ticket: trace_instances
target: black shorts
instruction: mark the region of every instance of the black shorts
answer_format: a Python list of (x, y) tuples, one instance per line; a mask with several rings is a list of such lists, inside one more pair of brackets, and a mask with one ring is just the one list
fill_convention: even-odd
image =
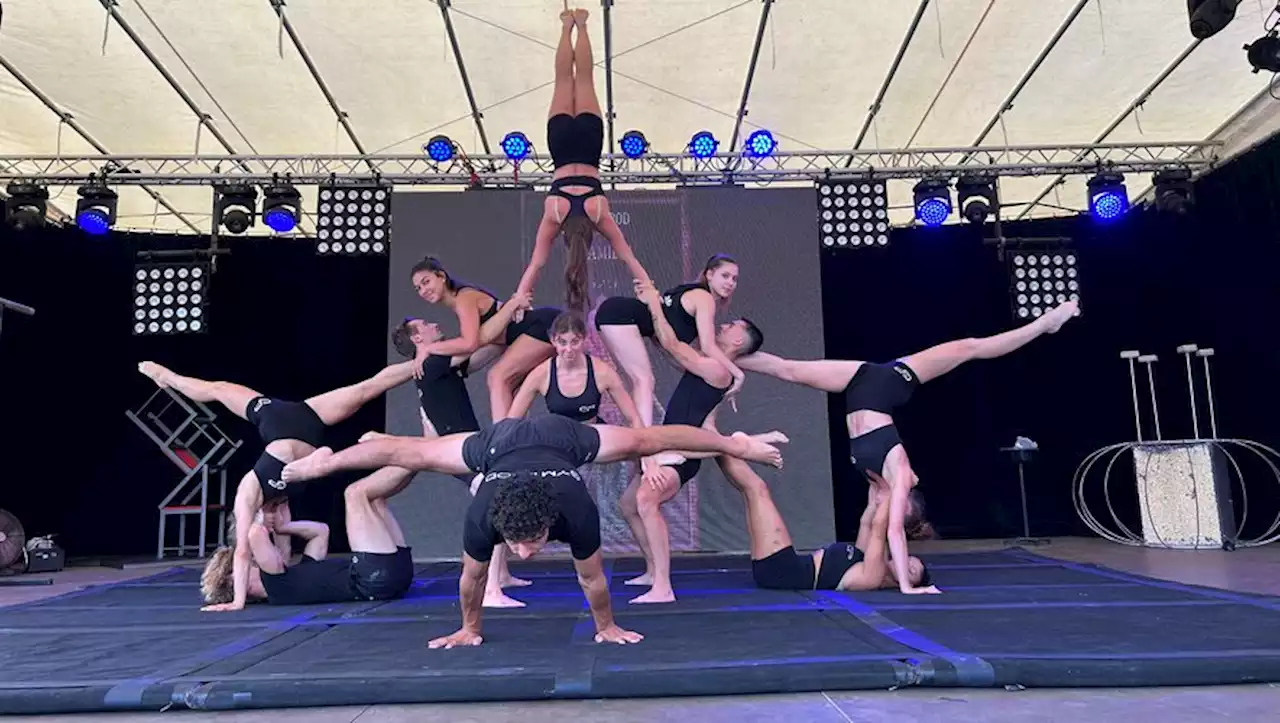
[(885, 464), (887, 457), (893, 449), (902, 443), (895, 425), (889, 424), (849, 439), (850, 458), (854, 468), (865, 476), (870, 472), (883, 477)]
[(920, 383), (917, 374), (900, 360), (887, 364), (864, 362), (844, 389), (846, 414), (865, 410), (876, 411), (892, 415), (895, 410), (907, 403)]
[(552, 157), (555, 168), (574, 163), (587, 164), (598, 168), (601, 160), (604, 138), (604, 124), (601, 116), (591, 113), (581, 113), (575, 116), (562, 113), (549, 118), (547, 124), (547, 147)]
[(245, 412), (246, 419), (257, 428), (261, 440), (265, 444), (280, 440), (297, 440), (317, 448), (323, 446), (326, 426), (313, 409), (308, 404), (259, 396), (250, 401)]
[(410, 547), (398, 547), (396, 553), (381, 553), (355, 552), (351, 553), (351, 579), (352, 587), (356, 595), (363, 599), (374, 600), (385, 600), (398, 598), (404, 595), (413, 583), (414, 569)]
[(600, 450), (600, 434), (594, 427), (561, 416), (547, 414), (528, 419), (506, 419), (467, 438), (463, 443), (462, 456), (467, 468), (475, 472), (507, 472), (523, 470), (572, 470), (594, 461)]
[(809, 554), (799, 554), (793, 546), (788, 546), (765, 558), (752, 561), (752, 571), (755, 584), (761, 588), (783, 590), (810, 590), (815, 589), (816, 572), (813, 557)]
[(550, 329), (555, 319), (562, 313), (561, 309), (554, 307), (536, 307), (526, 311), (522, 319), (518, 322), (512, 322), (506, 326), (504, 344), (510, 346), (520, 335), (526, 335), (545, 343), (550, 343)]
[(278, 459), (264, 451), (253, 466), (253, 471), (258, 480), (262, 493), (264, 504), (288, 497), (291, 492), (295, 493), (302, 489), (303, 483), (299, 483), (291, 485), (283, 481), (282, 472), (286, 463)]
[(598, 330), (602, 326), (636, 326), (643, 338), (653, 338), (655, 334), (654, 322), (649, 310), (643, 302), (635, 298), (615, 296), (609, 297), (602, 301), (596, 311), (594, 324)]

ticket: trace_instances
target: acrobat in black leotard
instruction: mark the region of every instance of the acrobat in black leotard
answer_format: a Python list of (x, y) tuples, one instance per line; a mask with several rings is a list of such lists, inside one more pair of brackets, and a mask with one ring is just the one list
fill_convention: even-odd
[[(685, 425), (700, 427), (711, 413), (722, 400), (729, 387), (719, 388), (712, 386), (699, 376), (691, 372), (684, 372), (668, 401), (663, 421), (663, 425)], [(697, 474), (701, 465), (701, 460), (691, 459), (676, 465), (663, 465), (673, 467), (678, 473), (681, 485), (685, 484)]]
[[(844, 389), (846, 415), (859, 411), (875, 411), (890, 415), (907, 403), (920, 383), (917, 374), (900, 360), (885, 364), (864, 362)], [(865, 475), (869, 472), (882, 476), (886, 457), (901, 442), (895, 424), (888, 424), (850, 439), (850, 455), (855, 468)]]
[[(643, 338), (655, 338), (655, 331), (652, 317), (644, 302), (632, 297), (610, 297), (602, 301), (596, 312), (595, 321), (596, 329), (608, 325), (618, 326), (633, 325), (637, 327)], [(680, 341), (691, 344), (699, 337), (695, 317), (686, 311), (682, 304), (683, 295), (691, 290), (705, 288), (698, 283), (682, 284), (664, 292), (661, 298), (665, 317)]]
[[(259, 436), (265, 446), (280, 440), (296, 440), (317, 448), (324, 445), (325, 424), (310, 406), (304, 403), (259, 396), (248, 402), (244, 417), (257, 428)], [(298, 484), (291, 487), (281, 478), (285, 462), (264, 451), (254, 465), (253, 470), (261, 488), (264, 503), (287, 497), (291, 491), (296, 492), (301, 488)]]
[(581, 422), (590, 422), (598, 417), (602, 396), (596, 380), (593, 360), (589, 355), (585, 355), (587, 370), (587, 379), (583, 392), (574, 398), (567, 397), (560, 391), (557, 369), (557, 360), (553, 358), (550, 363), (549, 377), (545, 401), (547, 409), (551, 413)]

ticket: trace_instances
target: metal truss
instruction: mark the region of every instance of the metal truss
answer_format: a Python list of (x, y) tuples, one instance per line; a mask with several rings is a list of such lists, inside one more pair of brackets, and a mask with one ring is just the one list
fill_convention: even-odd
[[(872, 175), (883, 178), (954, 177), (968, 172), (1009, 176), (1080, 175), (1106, 169), (1124, 173), (1146, 173), (1174, 167), (1202, 170), (1214, 164), (1221, 141), (1166, 143), (894, 149), (850, 151), (783, 152), (759, 159), (729, 153), (700, 159), (684, 154), (650, 154), (635, 160), (620, 154), (609, 155), (600, 172), (604, 181), (625, 184), (657, 184), (810, 182), (821, 179)], [(436, 185), (504, 187), (550, 183), (554, 169), (548, 156), (531, 156), (517, 162), (498, 155), (474, 156), (441, 164), (421, 155), (354, 155), (232, 156), (0, 156), (0, 181), (22, 180), (53, 185), (74, 185), (97, 179), (112, 185), (209, 185), (232, 182), (260, 184), (282, 182), (304, 185), (373, 180), (394, 185)]]

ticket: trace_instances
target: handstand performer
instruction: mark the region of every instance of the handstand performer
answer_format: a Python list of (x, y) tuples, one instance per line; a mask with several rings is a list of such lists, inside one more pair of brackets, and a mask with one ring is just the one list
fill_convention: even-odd
[[(668, 526), (659, 507), (674, 497), (686, 483), (696, 475), (702, 463), (697, 459), (689, 459), (677, 465), (655, 465), (643, 475), (648, 484), (642, 484), (641, 475), (635, 476), (621, 497), (620, 507), (645, 558), (646, 573), (626, 582), (630, 585), (650, 585), (649, 591), (633, 599), (632, 603), (652, 603), (673, 602), (675, 597), (670, 578), (670, 539)], [(702, 353), (680, 339), (667, 320), (665, 302), (652, 285), (636, 282), (637, 295), (647, 308), (655, 335), (663, 347), (685, 370), (667, 404), (663, 425), (703, 426), (724, 397), (732, 382), (729, 370), (713, 356)], [(763, 342), (763, 334), (755, 324), (745, 318), (720, 325), (713, 342), (718, 354), (731, 360), (759, 349)]]
[[(610, 212), (609, 203), (602, 188), (599, 169), (604, 141), (604, 123), (593, 80), (593, 59), (587, 28), (588, 11), (584, 9), (568, 10), (567, 3), (560, 17), (563, 27), (555, 58), (555, 81), (547, 125), (547, 144), (555, 169), (552, 185), (544, 203), (544, 214), (536, 232), (535, 245), (528, 265), (518, 286), (518, 293), (532, 293), (541, 270), (550, 256), (552, 244), (557, 234), (563, 234), (568, 251), (565, 273), (568, 309), (584, 313), (588, 295), (588, 253), (596, 230), (610, 243), (616, 256), (625, 263), (633, 278), (648, 281), (649, 276), (636, 257)], [(577, 46), (572, 45), (572, 32), (577, 27)]]
[(607, 578), (603, 574), (598, 512), (576, 469), (590, 462), (608, 463), (651, 455), (667, 449), (718, 452), (780, 467), (782, 458), (777, 449), (739, 432), (728, 438), (704, 429), (685, 426), (667, 426), (636, 429), (604, 425), (587, 425), (552, 414), (530, 420), (507, 419), (482, 432), (452, 435), (435, 440), (385, 438), (368, 441), (335, 453), (325, 447), (285, 468), (285, 478), (292, 480), (314, 479), (342, 470), (397, 466), (412, 470), (431, 470), (448, 474), (485, 473), (485, 478), (467, 514), (460, 592), (463, 626), (457, 633), (431, 641), (431, 647), (480, 644), (482, 602), (489, 556), (495, 544), (503, 544), (523, 559), (531, 557), (551, 538), (569, 543), (579, 579), (596, 621), (596, 642), (637, 642), (641, 637), (613, 624)]
[(1076, 312), (1077, 303), (1070, 300), (1024, 326), (990, 337), (965, 339), (946, 342), (886, 364), (835, 360), (795, 361), (760, 352), (738, 358), (739, 367), (830, 393), (844, 393), (851, 458), (856, 469), (872, 483), (888, 491), (890, 512), (888, 537), (894, 574), (905, 594), (938, 593), (935, 587), (914, 585), (908, 570), (907, 536), (927, 526), (923, 516), (923, 500), (916, 488), (918, 482), (894, 424), (893, 413), (910, 399), (916, 387), (946, 374), (969, 360), (997, 358), (1012, 352), (1044, 334), (1057, 332)]
[[(411, 587), (414, 573), (412, 555), (399, 525), (386, 502), (407, 485), (412, 473), (402, 469), (384, 468), (348, 486), (345, 491), (345, 527), (351, 553), (328, 558), (329, 527), (322, 522), (292, 521), (287, 498), (262, 509), (262, 520), (253, 522), (246, 537), (252, 558), (247, 587), (247, 599), (277, 605), (297, 605), (397, 599)], [(219, 547), (206, 565), (201, 584), (206, 604), (227, 605), (234, 601), (233, 548)], [(305, 549), (298, 563), (290, 564), (292, 535), (307, 540)]]
[(209, 381), (179, 375), (153, 361), (139, 363), (139, 371), (163, 388), (170, 387), (197, 402), (217, 402), (237, 416), (255, 425), (265, 448), (252, 470), (243, 477), (237, 486), (233, 507), (234, 538), (233, 551), (233, 597), (231, 601), (203, 608), (217, 611), (242, 609), (246, 601), (251, 552), (247, 536), (257, 513), (266, 505), (286, 497), (292, 492), (282, 472), (286, 464), (310, 454), (323, 445), (325, 429), (351, 417), (365, 404), (413, 377), (413, 362), (405, 362), (389, 366), (370, 379), (297, 402), (267, 397), (250, 388), (224, 381)]

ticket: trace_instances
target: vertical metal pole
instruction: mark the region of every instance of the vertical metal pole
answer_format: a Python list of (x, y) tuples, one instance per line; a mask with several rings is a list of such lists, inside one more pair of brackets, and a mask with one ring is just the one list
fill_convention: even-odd
[(1153, 363), (1159, 359), (1156, 355), (1147, 355), (1149, 356), (1139, 357), (1139, 361), (1147, 365), (1151, 400), (1152, 400), (1156, 439), (1158, 441), (1162, 441), (1162, 435), (1160, 425), (1158, 410), (1158, 405), (1154, 383), (1153, 368)]
[(1131, 387), (1135, 418), (1136, 441), (1143, 442), (1141, 427), (1140, 416), (1140, 407), (1137, 388), (1136, 375), (1136, 370), (1134, 360), (1138, 358), (1141, 353), (1137, 351), (1123, 351), (1120, 358), (1127, 359), (1131, 381)]
[(1024, 538), (1030, 538), (1027, 498), (1025, 486), (1024, 465), (1023, 461), (1019, 458), (1018, 465), (1019, 479), (1021, 495), (1022, 511), (1024, 530)]
[(1206, 379), (1206, 387), (1207, 391), (1212, 439), (1218, 439), (1214, 402), (1211, 380), (1209, 361), (1209, 357), (1214, 355), (1214, 349), (1202, 349), (1197, 352), (1197, 355), (1202, 357), (1204, 363)]
[(612, 39), (612, 18), (611, 9), (615, 0), (601, 0), (603, 11), (604, 45), (605, 53), (606, 118), (608, 147), (606, 151), (610, 158), (610, 170), (616, 170), (616, 163), (613, 157), (615, 150), (615, 112), (613, 94), (613, 77), (612, 62), (613, 58)]

